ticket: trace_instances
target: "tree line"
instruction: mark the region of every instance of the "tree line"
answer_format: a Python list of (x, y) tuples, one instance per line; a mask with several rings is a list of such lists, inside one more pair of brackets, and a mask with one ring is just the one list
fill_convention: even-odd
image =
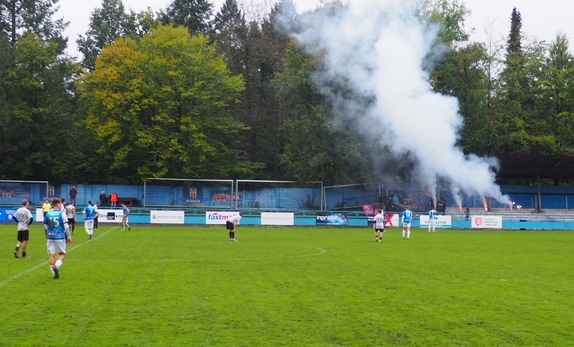
[[(307, 54), (281, 28), (280, 16), (296, 22), (297, 14), (292, 0), (280, 0), (267, 12), (252, 13), (235, 0), (227, 0), (217, 12), (207, 0), (174, 0), (159, 12), (126, 10), (121, 0), (104, 0), (92, 13), (88, 30), (76, 40), (82, 61), (77, 62), (66, 53), (67, 39), (63, 37), (64, 19), (54, 20), (58, 0), (0, 0), (0, 178), (60, 182), (137, 184), (150, 177), (298, 180), (320, 180), (331, 184), (382, 181), (381, 163), (373, 158), (373, 153), (385, 153), (386, 149), (360, 133), (357, 124), (343, 119), (327, 93), (313, 85), (313, 74), (322, 71), (322, 57)], [(428, 1), (419, 13), (423, 21), (441, 24), (437, 43), (449, 48), (437, 64), (429, 65), (430, 88), (439, 93), (455, 96), (460, 101), (460, 113), (464, 120), (458, 145), (467, 153), (482, 155), (573, 155), (574, 148), (574, 60), (567, 37), (559, 33), (551, 43), (523, 39), (521, 14), (516, 8), (510, 15), (511, 29), (506, 42), (471, 42), (463, 22), (470, 12), (457, 0)], [(333, 11), (345, 5), (336, 2), (315, 11)], [(407, 173), (398, 170), (392, 174), (407, 180)], [(345, 85), (334, 83), (333, 88), (346, 93)]]

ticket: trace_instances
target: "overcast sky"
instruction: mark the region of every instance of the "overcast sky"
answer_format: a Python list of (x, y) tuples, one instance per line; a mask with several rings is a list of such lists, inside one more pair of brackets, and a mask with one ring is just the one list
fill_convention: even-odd
[[(467, 29), (474, 28), (473, 40), (485, 42), (489, 36), (485, 33), (490, 33), (495, 40), (505, 40), (509, 31), (510, 15), (515, 6), (522, 13), (523, 35), (548, 42), (553, 41), (558, 32), (565, 33), (570, 41), (570, 49), (574, 52), (574, 22), (571, 17), (574, 12), (574, 2), (561, 0), (460, 0), (472, 12), (466, 24)], [(101, 1), (69, 0), (59, 0), (60, 16), (70, 23), (66, 33), (69, 39), (69, 51), (71, 55), (78, 56), (75, 42), (79, 35), (86, 32), (89, 22), (90, 15), (94, 8), (101, 6)], [(138, 12), (150, 7), (155, 11), (166, 7), (172, 0), (122, 0), (125, 6)], [(300, 12), (313, 9), (321, 0), (294, 0)], [(219, 9), (224, 0), (213, 0), (215, 11)], [(271, 0), (248, 0), (253, 1), (267, 2)]]

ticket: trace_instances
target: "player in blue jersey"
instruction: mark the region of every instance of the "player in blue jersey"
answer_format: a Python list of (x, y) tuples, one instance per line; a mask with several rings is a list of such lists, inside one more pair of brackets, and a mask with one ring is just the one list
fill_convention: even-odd
[[(54, 279), (59, 279), (59, 270), (63, 263), (66, 253), (66, 245), (72, 242), (66, 214), (61, 210), (62, 203), (60, 199), (56, 198), (52, 202), (52, 210), (46, 213), (44, 219), (44, 225), (46, 233), (48, 252), (50, 256), (49, 260), (50, 268)], [(56, 253), (60, 254), (57, 261), (56, 259)]]
[(131, 228), (128, 222), (129, 215), (130, 213), (130, 209), (122, 202), (121, 204), (123, 212), (122, 223), (122, 231), (124, 231), (127, 226), (128, 230), (131, 230)]
[(94, 220), (96, 212), (96, 210), (93, 205), (91, 200), (90, 200), (85, 208), (83, 212), (85, 221), (85, 229), (89, 236), (89, 240), (91, 240), (94, 232)]
[(438, 218), (438, 216), (437, 212), (434, 208), (432, 206), (428, 213), (429, 215), (428, 230), (429, 234), (432, 230), (432, 232), (436, 232), (436, 222)]
[(411, 210), (410, 211), (410, 206), (407, 206), (405, 210), (403, 211), (402, 216), (402, 224), (403, 228), (402, 233), (402, 238), (405, 239), (405, 235), (407, 239), (410, 239), (410, 235), (411, 231), (410, 232), (412, 219), (413, 218), (413, 214)]

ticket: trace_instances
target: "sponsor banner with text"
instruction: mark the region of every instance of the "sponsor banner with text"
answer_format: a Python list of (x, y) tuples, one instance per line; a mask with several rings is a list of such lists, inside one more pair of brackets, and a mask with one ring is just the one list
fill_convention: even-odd
[(18, 209), (14, 208), (7, 208), (9, 209), (4, 208), (0, 208), (0, 221), (3, 222), (13, 222), (12, 217), (12, 216), (16, 211)]
[(326, 225), (335, 226), (348, 226), (348, 218), (347, 214), (343, 213), (330, 213), (316, 213), (316, 225), (321, 226), (328, 226)]
[(502, 229), (502, 216), (494, 216), (480, 215), (474, 216), (474, 214), (471, 218), (471, 228), (490, 229)]
[(152, 210), (150, 213), (150, 224), (184, 224), (184, 211), (173, 211)]
[[(450, 228), (452, 225), (452, 219), (450, 215), (437, 215), (436, 224), (435, 222), (436, 227), (443, 227)], [(427, 215), (421, 215), (420, 218), (420, 226), (423, 227), (428, 227), (429, 223), (429, 216)]]
[(275, 213), (261, 212), (261, 225), (270, 225), (291, 226), (295, 225), (294, 220), (294, 213)]
[(229, 218), (235, 215), (239, 214), (239, 212), (235, 212), (225, 211), (226, 212), (218, 211), (207, 211), (206, 214), (206, 224), (211, 225), (224, 225)]
[[(121, 223), (123, 216), (123, 210), (119, 209), (98, 209), (98, 213), (99, 215), (98, 219), (98, 223)], [(77, 215), (81, 215), (83, 213), (83, 209), (77, 209), (76, 211)]]

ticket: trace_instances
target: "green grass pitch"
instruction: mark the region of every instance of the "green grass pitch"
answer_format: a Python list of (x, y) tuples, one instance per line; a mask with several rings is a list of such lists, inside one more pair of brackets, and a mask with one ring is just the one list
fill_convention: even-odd
[(77, 228), (59, 279), (52, 279), (47, 262), (43, 230), (40, 225), (33, 225), (28, 252), (33, 259), (15, 259), (13, 255), (16, 233), (16, 225), (0, 225), (2, 243), (0, 293), (2, 298), (0, 346), (568, 346), (574, 343), (574, 232), (542, 231), (482, 231), (440, 230), (434, 235), (420, 229), (414, 230), (410, 240), (402, 240), (399, 229), (388, 230), (382, 243), (375, 243), (373, 230), (356, 228), (298, 228), (238, 227), (236, 237), (240, 242), (230, 242), (224, 227), (136, 227), (124, 232), (113, 226), (102, 226), (90, 242), (82, 227)]

